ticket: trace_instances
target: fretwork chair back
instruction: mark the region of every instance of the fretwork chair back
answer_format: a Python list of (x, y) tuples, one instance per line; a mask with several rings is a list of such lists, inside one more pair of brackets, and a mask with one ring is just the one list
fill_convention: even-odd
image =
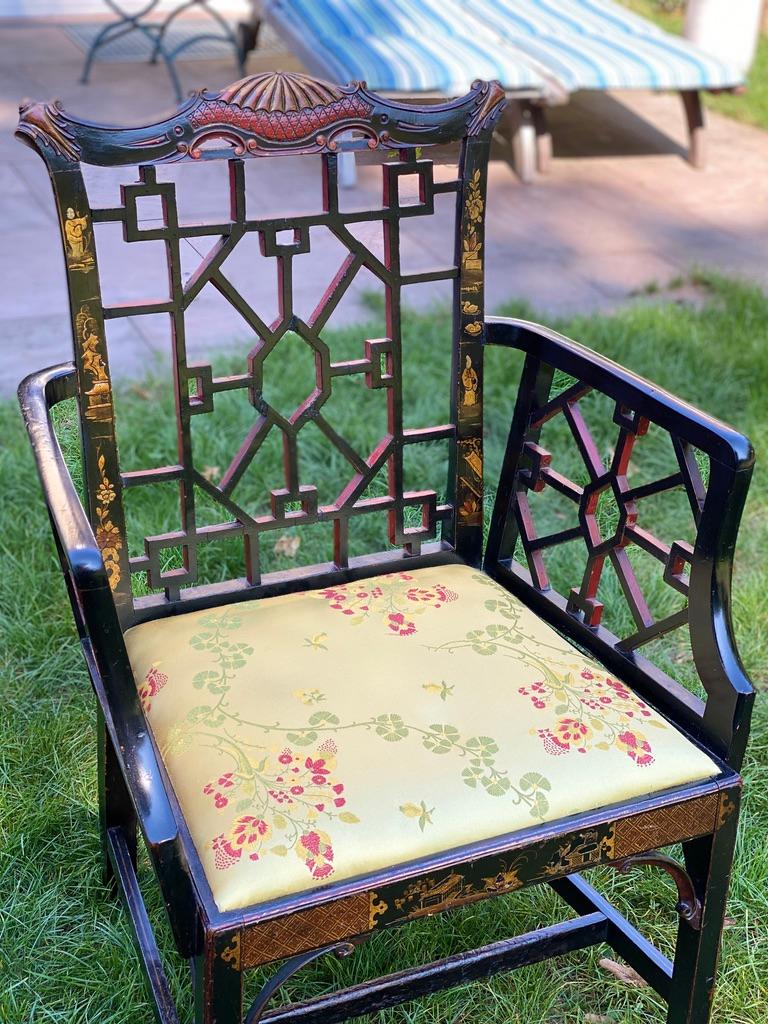
[[(136, 129), (101, 127), (70, 116), (57, 104), (23, 103), (17, 135), (45, 159), (51, 178), (63, 237), (75, 360), (27, 378), (19, 390), (98, 707), (101, 828), (106, 870), (125, 898), (160, 1022), (178, 1021), (136, 878), (137, 830), (147, 845), (180, 956), (191, 959), (198, 1024), (294, 1020), (327, 1024), (595, 943), (609, 943), (666, 999), (672, 1024), (704, 1024), (708, 1019), (734, 843), (752, 695), (733, 644), (729, 603), (731, 559), (754, 456), (745, 438), (610, 361), (540, 326), (483, 314), (489, 143), (505, 100), (498, 84), (477, 82), (467, 97), (429, 108), (388, 102), (357, 84), (342, 88), (297, 75), (270, 72), (191, 98), (167, 121)], [(327, 953), (347, 955), (373, 931), (535, 884), (548, 883), (577, 914), (574, 919), (286, 1008), (267, 1008), (279, 985), (303, 965)], [(136, 391), (113, 389), (107, 340), (111, 320), (155, 315), (168, 325), (177, 450), (174, 461), (127, 469), (118, 459), (116, 409)], [(407, 285), (453, 283), (449, 421), (414, 425), (404, 395), (404, 349), (400, 295)], [(662, 955), (578, 873), (600, 865), (660, 865), (677, 885), (680, 921), (674, 962)], [(519, 353), (522, 367), (512, 421), (486, 537), (484, 529), (484, 354), (491, 345)], [(124, 243), (152, 242), (164, 251), (168, 281), (152, 296), (106, 304), (97, 264), (102, 225), (121, 226)], [(264, 191), (246, 189), (246, 165), (313, 153), (321, 164), (322, 200), (318, 210), (297, 216), (263, 215)], [(251, 339), (240, 369), (225, 375), (190, 357), (187, 341), (196, 300), (207, 287), (239, 314)], [(363, 269), (383, 287), (386, 325), (383, 337), (355, 340), (355, 357), (339, 359), (328, 321)], [(172, 164), (228, 162), (229, 214), (212, 223), (180, 217)], [(453, 248), (442, 269), (407, 271), (400, 256), (405, 222), (437, 216), (442, 205), (451, 206)], [(277, 276), (278, 314), (270, 323), (232, 281), (225, 261), (253, 235)], [(320, 231), (330, 232), (345, 254), (311, 316), (296, 313), (293, 284)], [(340, 153), (366, 151), (382, 165), (382, 203), (374, 209), (346, 209), (337, 189)], [(224, 469), (206, 466), (197, 426), (233, 396), (246, 411), (246, 428)], [(372, 446), (339, 430), (332, 397), (345, 381), (385, 407), (385, 427)], [(163, 533), (130, 535), (129, 496), (161, 486), (178, 494), (177, 526)], [(71, 397), (78, 401), (86, 510), (82, 507), (54, 432), (52, 406)], [(320, 529), (329, 552), (321, 564), (270, 572), (265, 558), (280, 536)], [(285, 345), (299, 346), (314, 378), (297, 405), (278, 402), (272, 389)], [(250, 508), (240, 483), (275, 439), (283, 446), (282, 473), (268, 484), (267, 509)], [(674, 493), (681, 495), (692, 527), (685, 539), (657, 537), (645, 509)], [(89, 167), (139, 169), (112, 207), (93, 203), (82, 172)], [(309, 435), (322, 438), (345, 481), (336, 494), (323, 494), (301, 454)], [(688, 636), (701, 696), (673, 679), (665, 646), (674, 631)], [(437, 441), (448, 449), (439, 485), (414, 482), (410, 456)], [(277, 960), (286, 961), (242, 1018), (242, 972)], [(237, 576), (205, 583), (203, 569), (220, 543), (236, 545)], [(386, 520), (385, 551), (358, 551), (356, 525), (368, 515)], [(634, 465), (642, 444), (666, 445), (673, 469), (642, 477)], [(655, 590), (672, 596), (655, 610), (636, 567), (641, 556), (653, 561)], [(606, 414), (613, 441), (598, 441), (586, 408), (593, 397)], [(458, 173), (437, 175), (433, 153), (459, 143)], [(553, 461), (548, 439), (574, 447), (577, 463)], [(629, 615), (609, 630), (610, 602), (623, 604)], [(538, 518), (547, 496), (563, 505), (552, 520)], [(656, 851), (682, 841), (684, 865)], [(153, 221), (140, 212), (147, 201), (160, 205)], [(183, 267), (191, 249), (199, 254), (192, 272)]]

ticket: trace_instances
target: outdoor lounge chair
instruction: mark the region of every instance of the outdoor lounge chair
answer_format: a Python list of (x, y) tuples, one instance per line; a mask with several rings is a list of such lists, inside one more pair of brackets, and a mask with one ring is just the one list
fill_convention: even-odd
[(578, 90), (636, 89), (673, 90), (681, 93), (689, 134), (689, 159), (696, 167), (704, 164), (700, 90), (730, 90), (743, 85), (743, 73), (678, 36), (672, 35), (610, 0), (256, 0), (261, 14), (283, 37), (311, 71), (336, 81), (361, 80), (377, 91), (420, 98), (457, 95), (466, 91), (475, 77), (496, 77), (519, 106), (509, 105), (505, 135), (514, 146), (514, 161), (521, 178), (530, 180), (536, 168), (545, 171), (552, 148), (544, 112), (547, 105), (562, 104)]
[[(243, 1019), (328, 1024), (595, 943), (609, 943), (669, 1002), (668, 1024), (707, 1024), (733, 853), (753, 692), (736, 655), (729, 613), (732, 556), (754, 457), (746, 438), (597, 354), (534, 323), (484, 316), (486, 177), (490, 138), (506, 100), (499, 84), (477, 82), (466, 96), (443, 105), (412, 106), (294, 74), (264, 73), (219, 92), (199, 92), (166, 121), (135, 129), (103, 127), (70, 116), (56, 103), (23, 103), (17, 136), (40, 153), (50, 172), (65, 251), (75, 361), (27, 377), (19, 393), (98, 707), (100, 824), (106, 873), (125, 897), (160, 1024), (179, 1021), (136, 876), (137, 829), (146, 845), (180, 957), (191, 959), (197, 1024), (241, 1024), (243, 971), (284, 959)], [(372, 932), (533, 885), (548, 884), (577, 915), (560, 923), (283, 1008), (266, 1009), (282, 982), (320, 956), (351, 954)], [(680, 921), (674, 962), (658, 951), (581, 876), (597, 865), (660, 867), (673, 878)], [(109, 325), (132, 316), (158, 316), (168, 324), (168, 389), (112, 389)], [(495, 345), (510, 358), (504, 384), (516, 402), (486, 539), (484, 525), (484, 356)], [(207, 287), (237, 311), (248, 331), (247, 357), (227, 375), (187, 355), (199, 295)], [(424, 342), (401, 328), (401, 291), (440, 280), (453, 285), (453, 325), (420, 374), (408, 373)], [(129, 261), (159, 248), (167, 263), (152, 294), (105, 302), (98, 263), (108, 263), (99, 237), (120, 228)], [(372, 339), (330, 336), (325, 328), (359, 272), (372, 273), (385, 294), (386, 335)], [(314, 209), (271, 214), (262, 172), (292, 154), (316, 161), (321, 184)], [(345, 253), (311, 315), (300, 317), (292, 283), (318, 236), (331, 232)], [(364, 151), (382, 164), (382, 204), (345, 210), (338, 191), (338, 157), (344, 151)], [(269, 324), (230, 280), (228, 256), (258, 240), (251, 262), (276, 276), (279, 313)], [(440, 268), (410, 272), (404, 265), (407, 233), (438, 217), (450, 217), (455, 246)], [(131, 402), (161, 412), (167, 394), (172, 454), (147, 427), (144, 452), (117, 450), (122, 410)], [(185, 217), (171, 172), (180, 161), (202, 180), (208, 202), (219, 169), (226, 211), (212, 222)], [(79, 411), (84, 508), (57, 440), (53, 407), (71, 398)], [(320, 563), (266, 572), (275, 539), (289, 529), (323, 546)], [(204, 464), (205, 438), (225, 443), (218, 412), (233, 402), (242, 413), (223, 474)], [(116, 206), (90, 202), (83, 165), (125, 172)], [(271, 396), (297, 346), (309, 369), (295, 408)], [(700, 698), (672, 677), (679, 634), (689, 638)], [(679, 533), (662, 539), (652, 523), (656, 502), (680, 501)], [(132, 499), (154, 514), (166, 491), (172, 528), (149, 532)], [(445, 393), (447, 422), (425, 422), (423, 396)], [(458, 163), (447, 171), (430, 157), (459, 142)], [(635, 569), (645, 558), (652, 567), (653, 595), (644, 594)], [(342, 422), (355, 394), (364, 408), (353, 434)], [(683, 863), (656, 851), (682, 841)], [(322, 443), (311, 474), (302, 457)], [(272, 464), (254, 492), (250, 473)], [(266, 462), (273, 442), (284, 457)]]

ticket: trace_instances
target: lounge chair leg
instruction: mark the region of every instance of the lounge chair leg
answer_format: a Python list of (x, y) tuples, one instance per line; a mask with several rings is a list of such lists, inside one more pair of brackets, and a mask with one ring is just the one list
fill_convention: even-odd
[(704, 132), (705, 124), (700, 90), (681, 90), (680, 93), (683, 103), (687, 124), (689, 140), (688, 160), (691, 165), (698, 169), (704, 168), (706, 159)]
[(715, 834), (686, 842), (683, 847), (687, 869), (702, 905), (701, 927), (697, 929), (684, 919), (680, 920), (669, 1003), (668, 1024), (709, 1024), (714, 986), (736, 835), (737, 814), (733, 812)]
[(549, 173), (553, 152), (552, 138), (547, 116), (546, 110), (541, 104), (532, 104), (530, 108), (536, 137), (536, 163), (537, 171), (542, 174)]
[(236, 31), (238, 41), (239, 61), (244, 64), (250, 52), (257, 50), (261, 20), (256, 19), (251, 22), (242, 22), (238, 23)]
[(498, 132), (510, 148), (511, 166), (523, 184), (529, 184), (535, 180), (537, 160), (537, 142), (533, 116), (529, 104), (513, 100), (509, 102), (498, 128)]
[(339, 183), (342, 188), (353, 188), (357, 183), (357, 176), (356, 157), (354, 152), (346, 151), (339, 154), (338, 161)]
[(108, 833), (109, 828), (119, 828), (124, 837), (128, 854), (135, 870), (137, 857), (137, 819), (116, 757), (111, 739), (106, 728), (101, 710), (99, 708), (97, 719), (97, 765), (99, 784), (99, 809), (100, 829), (103, 863), (103, 879), (105, 884), (115, 887), (115, 877), (109, 854)]

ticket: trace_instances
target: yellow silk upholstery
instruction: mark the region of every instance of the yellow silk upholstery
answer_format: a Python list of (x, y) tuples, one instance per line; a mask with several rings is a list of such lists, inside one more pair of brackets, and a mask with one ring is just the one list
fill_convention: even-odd
[(486, 576), (464, 566), (453, 565), (381, 576), (325, 590), (252, 601), (166, 618), (132, 628), (126, 638), (140, 696), (219, 909), (234, 909), (590, 809), (713, 776), (717, 766), (623, 684), (590, 661)]

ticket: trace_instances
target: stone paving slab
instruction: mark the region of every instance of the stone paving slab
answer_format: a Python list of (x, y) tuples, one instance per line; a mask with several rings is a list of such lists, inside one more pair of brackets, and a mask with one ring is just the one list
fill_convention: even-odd
[[(491, 310), (514, 298), (526, 298), (543, 317), (611, 309), (628, 302), (651, 280), (661, 284), (696, 265), (723, 269), (768, 285), (768, 134), (712, 114), (707, 134), (709, 161), (705, 171), (694, 171), (684, 160), (686, 138), (681, 104), (677, 96), (625, 93), (618, 95), (583, 94), (550, 113), (556, 154), (550, 173), (531, 186), (522, 186), (495, 150), (490, 169), (487, 232), (487, 296)], [(9, 394), (23, 374), (71, 356), (63, 265), (48, 178), (42, 161), (12, 138), (19, 98), (61, 98), (67, 109), (90, 119), (114, 123), (147, 123), (164, 117), (174, 106), (166, 74), (161, 66), (97, 63), (90, 87), (78, 84), (82, 54), (58, 25), (19, 22), (0, 27), (0, 217), (4, 243), (0, 248), (0, 393)], [(98, 226), (97, 247), (105, 278), (105, 301), (157, 297), (164, 287), (160, 243), (125, 244), (114, 225)], [(320, 186), (314, 159), (250, 162), (247, 173), (248, 215), (271, 209), (300, 212), (319, 208)], [(153, 352), (168, 353), (168, 322), (163, 315), (110, 323), (113, 367), (119, 376), (141, 372)], [(197, 325), (189, 333), (190, 358), (203, 359), (251, 333), (242, 321), (208, 285), (194, 303)], [(313, 231), (311, 254), (295, 261), (296, 309), (307, 318), (343, 257), (343, 250), (328, 232)], [(162, 168), (159, 177), (176, 181), (180, 206), (191, 217), (226, 218), (226, 199), (213, 165)], [(403, 261), (407, 270), (422, 270), (451, 261), (451, 224), (413, 217), (403, 228)], [(226, 273), (269, 320), (276, 311), (275, 281), (258, 252), (242, 244), (226, 262)], [(222, 87), (236, 76), (230, 60), (181, 63), (183, 83)], [(380, 198), (380, 170), (361, 164), (356, 187), (343, 193), (344, 205), (364, 207)], [(381, 287), (361, 274), (341, 304), (337, 323), (368, 319), (365, 291)], [(118, 204), (120, 172), (101, 172), (93, 186), (94, 204)], [(406, 290), (406, 301), (425, 308), (448, 295), (449, 287), (439, 283)], [(214, 238), (184, 245), (183, 264), (188, 276)], [(265, 70), (276, 56), (251, 56), (248, 72)], [(358, 235), (379, 250), (382, 240), (362, 225)], [(301, 68), (295, 59), (287, 55), (278, 61), (285, 70)]]

